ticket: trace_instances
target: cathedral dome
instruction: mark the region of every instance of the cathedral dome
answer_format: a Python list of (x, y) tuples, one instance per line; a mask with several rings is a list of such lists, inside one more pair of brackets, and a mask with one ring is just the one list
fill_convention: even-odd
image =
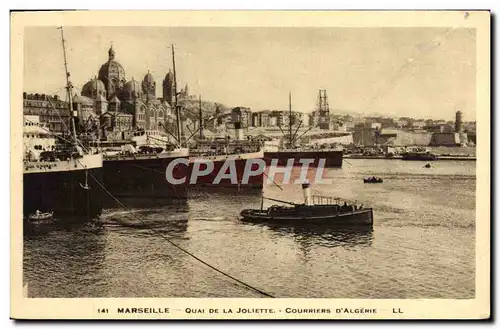
[(125, 72), (123, 67), (119, 62), (112, 60), (110, 60), (102, 65), (99, 71), (99, 76), (107, 76), (111, 73), (113, 73), (119, 75), (119, 76), (124, 78), (125, 76)]
[(96, 78), (89, 81), (83, 86), (81, 94), (83, 96), (91, 98), (97, 98), (98, 96), (102, 96), (106, 97), (106, 89), (104, 83)]
[(133, 79), (132, 80), (127, 82), (124, 86), (123, 90), (124, 98), (128, 100), (141, 97), (142, 93), (141, 85), (140, 84), (137, 80)]
[(152, 74), (148, 71), (148, 72), (144, 77), (143, 82), (148, 83), (154, 83), (154, 78)]
[(125, 71), (123, 67), (120, 63), (115, 60), (115, 52), (112, 45), (108, 52), (108, 61), (102, 65), (99, 71), (98, 77), (105, 85), (107, 92), (109, 98), (116, 94), (125, 82)]
[(166, 75), (164, 80), (166, 81), (170, 81), (172, 82), (174, 81), (174, 77), (172, 72), (169, 68), (169, 72)]
[(152, 95), (154, 96), (156, 92), (156, 83), (152, 74), (148, 71), (148, 72), (145, 76), (142, 82), (142, 90), (145, 94)]

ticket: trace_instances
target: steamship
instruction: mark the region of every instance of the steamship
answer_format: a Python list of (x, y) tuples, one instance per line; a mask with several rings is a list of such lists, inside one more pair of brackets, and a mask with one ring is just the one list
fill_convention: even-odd
[(277, 145), (266, 145), (264, 149), (264, 157), (268, 165), (286, 166), (290, 163), (294, 166), (302, 166), (301, 160), (308, 160), (309, 166), (312, 167), (317, 167), (321, 165), (327, 168), (342, 168), (344, 150), (341, 146), (331, 149), (315, 149), (305, 146), (300, 146), (296, 145), (298, 139), (292, 132), (292, 116), (291, 93), (289, 95), (289, 129), (288, 136), (286, 136), (288, 148), (281, 148)]
[[(263, 160), (264, 155), (259, 143), (235, 140), (231, 141), (219, 141), (198, 141), (196, 148), (190, 149), (189, 166), (190, 188), (219, 188), (224, 189), (229, 188), (258, 190), (263, 188), (264, 182), (264, 168), (259, 168), (260, 164), (253, 160), (259, 159)], [(199, 175), (193, 174), (199, 171)]]
[(78, 218), (90, 219), (99, 215), (102, 210), (102, 191), (99, 187), (99, 181), (102, 181), (103, 167), (102, 155), (81, 147), (77, 138), (75, 126), (75, 117), (77, 113), (73, 110), (72, 93), (72, 86), (67, 66), (65, 43), (62, 26), (60, 27), (66, 77), (66, 85), (71, 122), (71, 137), (64, 138), (59, 136), (61, 143), (45, 124), (41, 123), (38, 116), (24, 116), (23, 139), (24, 148), (23, 163), (23, 218), (31, 218), (33, 214), (50, 213), (60, 219), (59, 215), (74, 215)]
[(440, 158), (436, 155), (430, 152), (431, 151), (426, 148), (419, 147), (406, 151), (400, 155), (402, 160), (421, 161), (435, 161), (439, 159)]
[(235, 122), (236, 139), (224, 138), (218, 138), (214, 140), (198, 139), (190, 148), (189, 166), (190, 188), (197, 188), (242, 189), (249, 190), (261, 190), (264, 183), (264, 171), (265, 162), (263, 161), (264, 155), (261, 143), (243, 138), (243, 132), (241, 128), (241, 122)]
[(76, 134), (75, 119), (77, 112), (73, 110), (72, 91), (72, 86), (67, 66), (65, 43), (62, 26), (60, 27), (66, 77), (66, 85), (71, 122), (71, 137), (63, 137), (54, 135), (46, 124), (41, 123), (38, 116), (24, 116), (23, 139), (24, 146), (23, 167), (23, 217), (29, 219), (33, 214), (48, 213), (60, 219), (59, 215), (75, 215), (79, 218), (90, 219), (99, 215), (102, 210), (102, 191), (98, 183), (102, 181), (103, 167), (102, 155), (81, 147)]
[[(172, 184), (167, 178), (167, 169), (173, 160), (180, 159), (188, 159), (189, 149), (177, 147), (169, 142), (167, 136), (156, 130), (147, 131), (143, 130), (137, 130), (131, 140), (122, 143), (118, 150), (105, 143), (99, 144), (103, 157), (104, 185), (110, 194), (118, 198), (148, 198), (163, 199), (167, 201), (185, 200), (187, 196), (186, 184)], [(174, 165), (172, 172), (175, 179), (179, 179), (187, 176), (187, 168), (184, 164)], [(105, 201), (111, 201), (109, 197)]]
[(39, 122), (39, 116), (25, 116), (23, 136), (24, 147), (23, 168), (23, 217), (27, 218), (37, 212), (47, 213), (52, 212), (56, 218), (60, 219), (59, 215), (72, 215), (86, 219), (94, 218), (102, 212), (102, 191), (95, 181), (102, 181), (103, 175), (103, 163), (101, 154), (88, 154), (81, 148), (69, 143), (59, 143), (46, 124)]
[[(295, 147), (279, 149), (278, 147), (266, 147), (264, 153), (264, 157), (268, 165), (286, 166), (289, 161), (295, 166), (302, 166), (301, 160), (312, 160), (310, 166), (311, 167), (316, 167), (321, 164), (326, 168), (341, 168), (343, 161), (343, 148), (327, 149), (315, 149), (304, 147)], [(322, 159), (325, 163), (320, 163)], [(294, 159), (292, 163), (290, 159)]]

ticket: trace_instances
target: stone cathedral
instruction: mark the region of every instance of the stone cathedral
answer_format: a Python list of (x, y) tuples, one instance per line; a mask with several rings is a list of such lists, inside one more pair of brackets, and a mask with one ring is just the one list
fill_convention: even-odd
[[(96, 120), (98, 119), (99, 128), (106, 137), (118, 136), (136, 129), (153, 130), (162, 130), (176, 118), (173, 109), (175, 94), (174, 77), (171, 71), (167, 73), (163, 81), (163, 97), (156, 97), (156, 83), (152, 74), (148, 71), (140, 82), (133, 78), (127, 81), (124, 67), (116, 59), (115, 51), (112, 45), (108, 51), (108, 61), (101, 66), (96, 77), (84, 84), (80, 95), (74, 95), (73, 100), (75, 108), (78, 112), (80, 127), (96, 126)], [(178, 95), (178, 99), (189, 99), (190, 97), (187, 84)]]

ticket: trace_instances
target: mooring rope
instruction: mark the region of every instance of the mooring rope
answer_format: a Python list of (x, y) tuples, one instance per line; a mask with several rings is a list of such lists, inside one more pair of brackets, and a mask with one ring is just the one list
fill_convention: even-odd
[[(178, 245), (156, 230), (148, 225), (142, 220), (138, 218), (139, 221), (153, 232), (175, 247), (208, 267), (221, 274), (237, 282), (243, 286), (260, 294), (267, 297), (273, 298), (275, 297), (238, 279), (231, 275), (220, 270), (214, 266), (201, 259), (187, 250)], [(79, 160), (80, 159), (75, 159), (94, 180), (103, 190), (121, 206), (125, 209), (130, 210), (120, 201), (108, 190), (103, 186), (99, 180), (95, 178), (92, 174)], [(57, 135), (47, 129), (39, 127), (46, 131), (50, 134), (63, 140), (70, 143), (74, 144), (74, 142)], [(32, 121), (26, 120), (30, 122)], [(151, 169), (155, 171), (157, 170)]]
[[(215, 271), (237, 282), (243, 286), (260, 294), (267, 297), (274, 298), (274, 296), (248, 284), (237, 278), (223, 271), (208, 263), (172, 241), (165, 236), (160, 232), (159, 232), (145, 223), (142, 219), (138, 218), (139, 221), (153, 232), (166, 241), (183, 252)], [(103, 190), (121, 206), (125, 209), (130, 210), (110, 192), (93, 176), (91, 172), (84, 167), (88, 172), (89, 174)], [(78, 159), (76, 160), (83, 166)]]

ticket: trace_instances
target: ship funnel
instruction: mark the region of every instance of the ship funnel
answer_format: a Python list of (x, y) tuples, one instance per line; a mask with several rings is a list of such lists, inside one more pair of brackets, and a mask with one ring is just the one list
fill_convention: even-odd
[(309, 182), (305, 182), (302, 184), (302, 188), (304, 197), (304, 204), (307, 205), (313, 205), (310, 190), (310, 184)]
[(243, 140), (244, 136), (243, 137), (243, 132), (241, 122), (240, 123), (239, 121), (234, 123), (235, 133), (236, 140)]

